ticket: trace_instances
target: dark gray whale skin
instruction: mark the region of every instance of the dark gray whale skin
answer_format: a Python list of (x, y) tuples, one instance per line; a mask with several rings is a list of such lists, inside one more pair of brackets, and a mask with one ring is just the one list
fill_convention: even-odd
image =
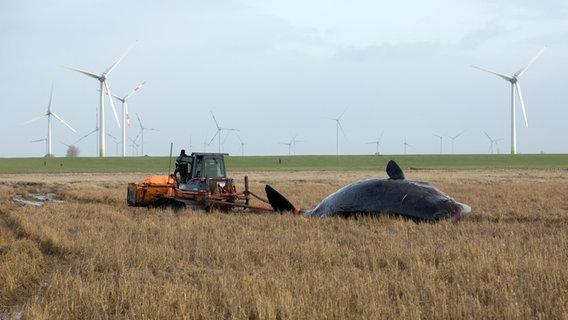
[(348, 216), (359, 214), (392, 214), (404, 216), (416, 220), (434, 220), (445, 219), (458, 220), (471, 212), (471, 207), (458, 202), (429, 184), (424, 182), (406, 180), (402, 171), (392, 159), (387, 166), (387, 172), (390, 178), (361, 180), (348, 185), (331, 194), (322, 201), (312, 210), (298, 210), (284, 197), (267, 184), (266, 191), (270, 203), (276, 211), (292, 211), (311, 216), (322, 217), (335, 215)]

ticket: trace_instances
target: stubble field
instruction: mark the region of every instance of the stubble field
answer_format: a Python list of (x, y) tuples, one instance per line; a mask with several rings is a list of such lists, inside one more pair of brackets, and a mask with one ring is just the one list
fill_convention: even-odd
[[(375, 319), (488, 318), (511, 319), (529, 318), (568, 319), (568, 170), (502, 169), (497, 170), (413, 170), (405, 172), (408, 179), (427, 181), (473, 208), (471, 217), (460, 222), (420, 223), (389, 217), (330, 218), (318, 219), (271, 213), (210, 213), (188, 210), (177, 212), (126, 207), (126, 182), (142, 180), (147, 174), (0, 174), (0, 319), (20, 318), (27, 319), (124, 319), (244, 319)], [(336, 172), (248, 172), (252, 190), (260, 194), (267, 182), (285, 195), (297, 206), (311, 208), (328, 194), (353, 181), (372, 177), (368, 171)], [(47, 203), (41, 208), (14, 202), (12, 195), (54, 191), (64, 203)], [(241, 187), (244, 173), (231, 172)]]

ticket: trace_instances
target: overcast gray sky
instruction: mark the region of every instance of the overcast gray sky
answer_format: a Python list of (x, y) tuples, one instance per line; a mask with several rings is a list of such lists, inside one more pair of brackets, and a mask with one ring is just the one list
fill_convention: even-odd
[[(565, 74), (568, 70), (568, 2), (560, 0), (539, 1), (439, 0), (423, 1), (329, 0), (325, 1), (273, 0), (166, 1), (0, 0), (0, 62), (3, 75), (0, 79), (0, 106), (2, 113), (0, 157), (42, 157), (46, 151), (45, 142), (30, 142), (47, 138), (47, 119), (23, 123), (46, 112), (52, 80), (54, 84), (53, 110), (79, 132), (75, 133), (53, 119), (53, 154), (64, 157), (68, 145), (76, 143), (82, 157), (98, 155), (96, 134), (75, 142), (96, 128), (96, 118), (99, 105), (97, 80), (62, 68), (61, 64), (102, 74), (132, 43), (136, 45), (109, 76), (110, 92), (123, 97), (144, 80), (147, 84), (128, 100), (132, 127), (126, 133), (132, 140), (141, 132), (136, 113), (146, 127), (158, 130), (144, 130), (144, 155), (167, 155), (172, 141), (176, 154), (181, 147), (195, 151), (218, 151), (218, 138), (209, 144), (217, 129), (210, 112), (214, 113), (221, 127), (239, 129), (238, 136), (232, 131), (222, 131), (222, 151), (241, 156), (243, 143), (245, 155), (288, 155), (288, 143), (296, 137), (296, 154), (336, 154), (336, 118), (342, 115), (339, 154), (374, 154), (381, 133), (380, 153), (402, 155), (405, 151), (410, 154), (439, 154), (442, 135), (442, 153), (452, 153), (452, 136), (463, 133), (453, 141), (453, 153), (489, 153), (491, 144), (484, 131), (499, 142), (492, 152), (510, 152), (510, 84), (499, 77), (471, 68), (471, 64), (511, 75), (521, 68), (545, 45), (547, 49), (522, 76), (520, 82), (530, 127), (525, 128), (520, 105), (517, 111), (518, 153), (568, 153), (568, 106)], [(119, 155), (121, 134), (107, 100), (105, 104), (106, 156)], [(142, 152), (128, 138), (127, 155)], [(119, 114), (121, 104), (114, 100)]]

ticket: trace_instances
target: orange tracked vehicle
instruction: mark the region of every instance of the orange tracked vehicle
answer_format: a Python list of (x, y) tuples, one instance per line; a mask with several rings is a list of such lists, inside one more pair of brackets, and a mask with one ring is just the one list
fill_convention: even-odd
[(266, 211), (275, 211), (271, 208), (256, 206), (251, 204), (251, 199), (255, 198), (268, 204), (268, 201), (252, 193), (249, 189), (247, 175), (244, 179), (244, 191), (238, 192), (234, 180), (226, 176), (224, 153), (193, 153), (189, 155), (184, 155), (180, 160), (173, 174), (165, 176), (149, 176), (141, 183), (128, 183), (127, 201), (129, 206), (142, 207), (156, 207), (180, 209), (186, 207), (201, 208), (209, 211), (214, 210), (228, 211), (235, 209), (248, 209)]

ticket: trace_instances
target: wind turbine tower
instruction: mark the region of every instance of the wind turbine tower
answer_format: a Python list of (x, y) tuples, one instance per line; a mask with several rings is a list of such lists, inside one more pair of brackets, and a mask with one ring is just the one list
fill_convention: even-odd
[(521, 106), (525, 122), (526, 127), (528, 127), (528, 122), (525, 108), (519, 83), (519, 80), (522, 75), (534, 62), (542, 53), (546, 47), (543, 47), (529, 62), (526, 66), (519, 70), (513, 75), (508, 75), (501, 73), (482, 68), (477, 66), (472, 66), (478, 69), (495, 75), (511, 83), (511, 154), (517, 154), (516, 143), (516, 119), (515, 96), (515, 91), (517, 92)]
[[(47, 135), (47, 152), (46, 156), (49, 157), (53, 156), (52, 149), (52, 138), (51, 119), (52, 115), (54, 117), (74, 132), (77, 131), (68, 124), (60, 117), (52, 111), (52, 106), (53, 88), (54, 86), (52, 82), (51, 92), (47, 110), (46, 114), (33, 118), (25, 123), (29, 123), (38, 120), (42, 118), (47, 117), (48, 122)], [(38, 141), (40, 140), (35, 140)]]
[(78, 72), (93, 78), (97, 79), (100, 83), (100, 106), (99, 111), (100, 117), (99, 148), (99, 157), (105, 157), (105, 134), (104, 111), (104, 98), (105, 90), (109, 97), (113, 113), (118, 126), (120, 127), (120, 124), (112, 98), (112, 95), (108, 83), (108, 78), (117, 65), (121, 62), (130, 50), (133, 47), (131, 46), (107, 69), (101, 74), (94, 73), (89, 71), (63, 66), (63, 67), (68, 69), (72, 71)]

